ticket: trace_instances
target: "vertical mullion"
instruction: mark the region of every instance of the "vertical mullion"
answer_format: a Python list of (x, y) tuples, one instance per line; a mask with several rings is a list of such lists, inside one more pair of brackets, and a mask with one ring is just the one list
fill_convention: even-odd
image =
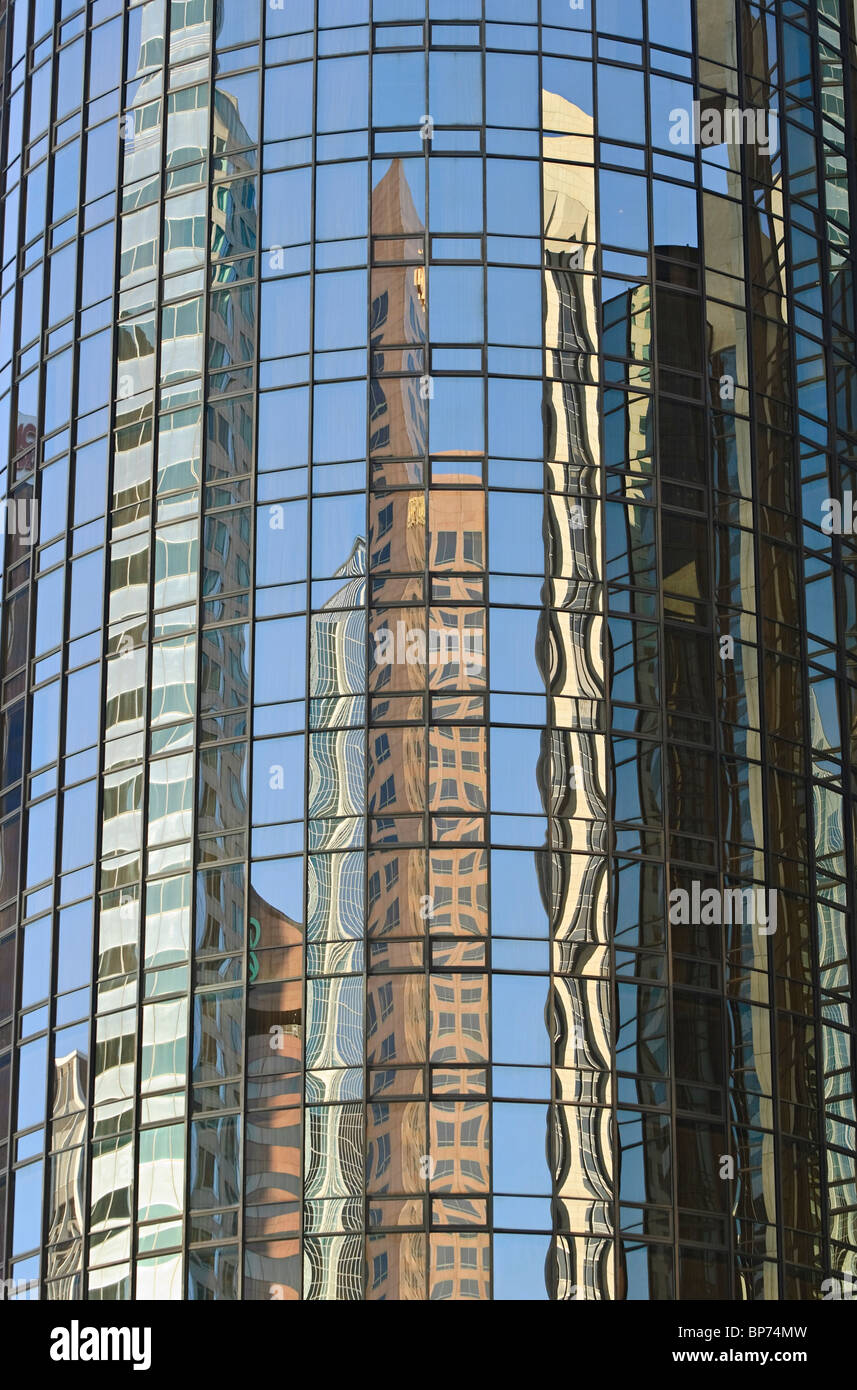
[[(66, 512), (63, 601), (64, 607), (61, 635), (62, 651), (59, 678), (59, 702), (57, 740), (56, 808), (54, 862), (54, 889), (52, 905), (46, 1095), (45, 1108), (44, 1174), (42, 1198), (42, 1249), (39, 1263), (40, 1297), (47, 1296), (46, 1267), (50, 1255), (49, 1238), (50, 1231), (52, 1124), (50, 1109), (55, 1048), (62, 854), (65, 793), (63, 771), (65, 739), (67, 676), (71, 590), (73, 568), (69, 542), (72, 536), (73, 511), (71, 485), (71, 459), (69, 454), (69, 476)], [(47, 139), (48, 143), (43, 261), (42, 316), (40, 338), (43, 364), (47, 358), (49, 313), (49, 211), (52, 199), (54, 158), (52, 146), (56, 110), (58, 70), (56, 12), (54, 18), (54, 51)], [(37, 448), (33, 481), (34, 508), (31, 525), (35, 527), (41, 493), (44, 441), (45, 391), (46, 371), (43, 365), (37, 431)], [(31, 552), (31, 581), (35, 589), (37, 565), (35, 561), (38, 538), (33, 534)], [(78, 352), (73, 354), (73, 371), (75, 382), (79, 371)], [(36, 674), (35, 665), (28, 674), (27, 694)], [(29, 778), (25, 777), (22, 791), (26, 793)], [(22, 804), (29, 799), (25, 793)]]
[[(244, 926), (242, 958), (243, 997), (242, 1004), (242, 1061), (239, 1088), (240, 1119), (238, 1221), (238, 1285), (242, 1301), (245, 1294), (247, 1261), (247, 1172), (249, 1093), (250, 917), (253, 853), (252, 791), (254, 766), (255, 632), (256, 589), (255, 579), (257, 519), (258, 437), (260, 394), (261, 317), (262, 305), (262, 221), (264, 132), (265, 20), (267, 8), (256, 0), (259, 16), (258, 156), (256, 162), (258, 173), (256, 259), (253, 286), (255, 298), (255, 341), (252, 407), (254, 450), (250, 463), (249, 512), (252, 522), (249, 529), (248, 668), (247, 746), (246, 753), (248, 797)], [(209, 377), (208, 346), (212, 292), (211, 235), (206, 240), (205, 296), (206, 300), (202, 426), (203, 448), (201, 474), (199, 613), (197, 621), (200, 667), (204, 610), (203, 594), (205, 519), (207, 496), (207, 408)], [(212, 44), (212, 85), (210, 91), (210, 129), (213, 133), (215, 113), (214, 81), (217, 67), (216, 35)], [(213, 138), (210, 139), (207, 217), (213, 222)], [(198, 681), (197, 720), (201, 719)], [(201, 771), (197, 750), (197, 783)], [(194, 861), (196, 854), (196, 830), (193, 845)], [(198, 809), (198, 792), (194, 805)]]
[[(196, 913), (202, 890), (199, 871), (202, 861), (199, 851), (199, 808), (202, 779), (203, 718), (202, 714), (203, 630), (204, 610), (203, 589), (206, 494), (206, 473), (209, 453), (208, 430), (208, 409), (210, 393), (209, 344), (211, 313), (211, 235), (214, 180), (214, 89), (216, 66), (213, 10), (208, 20), (207, 105), (208, 151), (204, 161), (204, 212), (206, 235), (202, 290), (202, 334), (200, 394), (200, 458), (196, 619), (196, 704), (193, 720), (192, 801), (189, 893), (190, 915), (187, 967), (187, 1050), (184, 1117), (184, 1169), (181, 1265), (184, 1299), (190, 1299), (191, 1224), (191, 1167), (194, 1099), (193, 1077), (193, 1051), (195, 1039)], [(166, 221), (167, 198), (166, 177), (169, 152), (168, 127), (168, 92), (171, 87), (172, 45), (168, 14), (165, 40), (163, 114), (161, 165), (162, 174), (160, 232), (161, 258), (163, 262), (163, 231)], [(163, 272), (159, 277), (155, 422), (159, 421), (161, 394), (160, 371), (164, 285)], [(244, 935), (242, 957), (245, 1004), (245, 1026), (242, 1047), (246, 1047), (247, 936), (247, 888), (245, 884)], [(154, 585), (150, 583), (150, 605), (154, 614)], [(157, 480), (157, 463), (155, 459), (153, 487)], [(213, 750), (227, 746), (216, 743)], [(239, 1205), (239, 1224), (243, 1207)], [(238, 1270), (239, 1290), (242, 1275)]]
[[(308, 1057), (307, 1007), (310, 994), (309, 977), (309, 911), (310, 841), (310, 778), (312, 763), (312, 716), (313, 702), (311, 681), (313, 616), (312, 548), (313, 524), (315, 413), (315, 284), (316, 280), (317, 128), (319, 0), (313, 0), (313, 68), (309, 142), (310, 146), (311, 214), (309, 253), (309, 338), (307, 404), (308, 415), (305, 586), (306, 625), (305, 629), (304, 732), (304, 844), (303, 861), (304, 945), (302, 969), (302, 1055), (298, 1170), (300, 1191), (299, 1208), (300, 1270), (298, 1277), (299, 1294), (302, 1301), (307, 1299), (305, 1250), (307, 1237), (306, 1224), (307, 1208), (306, 1191), (309, 1108), (307, 1103)], [(324, 846), (321, 853), (330, 855), (331, 866), (335, 865), (334, 852)]]
[[(106, 731), (104, 719), (107, 704), (109, 656), (110, 579), (113, 523), (112, 506), (115, 471), (116, 382), (115, 373), (121, 258), (122, 191), (124, 175), (124, 145), (120, 135), (117, 139), (116, 200), (114, 205), (113, 318), (113, 344), (106, 447), (107, 465), (103, 551), (105, 577), (101, 632), (101, 704), (102, 718), (98, 749), (98, 780), (100, 792), (96, 822), (93, 894), (90, 1023), (90, 1061), (88, 1082), (86, 1164), (82, 1272), (83, 1286), (87, 1296), (90, 1290), (91, 1211), (95, 1137), (95, 1084), (97, 1063), (100, 939), (103, 894), (104, 798)], [(85, 53), (82, 106), (80, 177), (81, 202), (77, 228), (77, 289), (74, 325), (74, 341), (77, 348), (83, 307), (83, 237), (85, 181), (88, 162), (88, 95), (91, 66), (92, 29), (87, 21), (84, 37)], [(119, 82), (119, 122), (122, 118), (128, 43), (125, 23), (121, 47), (122, 65)], [(71, 418), (73, 427), (79, 367), (78, 348), (75, 354), (75, 374), (72, 384)], [(75, 447), (74, 467), (69, 476), (69, 492), (77, 488), (77, 452)], [(72, 444), (77, 442), (75, 426)]]

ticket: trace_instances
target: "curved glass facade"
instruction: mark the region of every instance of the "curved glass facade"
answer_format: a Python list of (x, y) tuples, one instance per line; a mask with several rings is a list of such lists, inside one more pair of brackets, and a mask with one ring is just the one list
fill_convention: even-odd
[(849, 211), (856, 196), (857, 4), (838, 0), (0, 0), (3, 95), (0, 358), (3, 524), (0, 756), (0, 1277), (15, 1296), (62, 1300), (814, 1300), (857, 1287), (857, 1132), (852, 991), (857, 763), (857, 329)]

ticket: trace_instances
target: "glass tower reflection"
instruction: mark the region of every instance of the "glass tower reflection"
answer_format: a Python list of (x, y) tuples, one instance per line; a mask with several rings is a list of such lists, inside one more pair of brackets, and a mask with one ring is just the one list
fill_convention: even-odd
[[(586, 0), (37, 0), (0, 4), (4, 123), (0, 386), (4, 508), (0, 733), (0, 1278), (44, 1299), (444, 1300), (821, 1299), (828, 1279), (856, 1277), (853, 963), (854, 537), (823, 530), (821, 502), (855, 492), (855, 315), (851, 250), (854, 7), (843, 0)], [(778, 927), (670, 919), (670, 894), (756, 888), (776, 893)], [(677, 143), (674, 115), (694, 105), (720, 129), (737, 106), (777, 112), (776, 140)]]

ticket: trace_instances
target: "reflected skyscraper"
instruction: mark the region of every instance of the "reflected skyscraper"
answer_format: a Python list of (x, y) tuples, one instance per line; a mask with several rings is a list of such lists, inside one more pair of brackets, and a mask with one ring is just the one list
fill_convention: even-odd
[[(0, 0), (3, 103), (0, 418), (4, 507), (0, 713), (0, 1278), (14, 1296), (51, 1300), (442, 1301), (815, 1300), (857, 1275), (853, 1001), (857, 675), (854, 536), (824, 528), (824, 503), (857, 494), (857, 326), (850, 241), (857, 16), (850, 0), (293, 0)], [(776, 905), (775, 923), (719, 911), (758, 895)]]

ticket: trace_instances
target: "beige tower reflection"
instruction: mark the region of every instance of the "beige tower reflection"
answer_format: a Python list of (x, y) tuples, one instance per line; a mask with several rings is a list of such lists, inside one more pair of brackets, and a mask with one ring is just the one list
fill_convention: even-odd
[(550, 828), (550, 848), (538, 856), (539, 874), (553, 939), (556, 1094), (549, 1148), (553, 1170), (555, 1235), (548, 1267), (548, 1291), (554, 1299), (607, 1299), (617, 1296), (612, 1207), (615, 1176), (612, 1142), (611, 1015), (607, 879), (604, 616), (597, 352), (599, 337), (594, 281), (595, 199), (591, 117), (558, 94), (543, 93), (543, 135), (546, 268), (546, 462), (548, 497), (546, 633), (551, 726), (546, 733), (543, 765), (548, 771), (543, 795)]

